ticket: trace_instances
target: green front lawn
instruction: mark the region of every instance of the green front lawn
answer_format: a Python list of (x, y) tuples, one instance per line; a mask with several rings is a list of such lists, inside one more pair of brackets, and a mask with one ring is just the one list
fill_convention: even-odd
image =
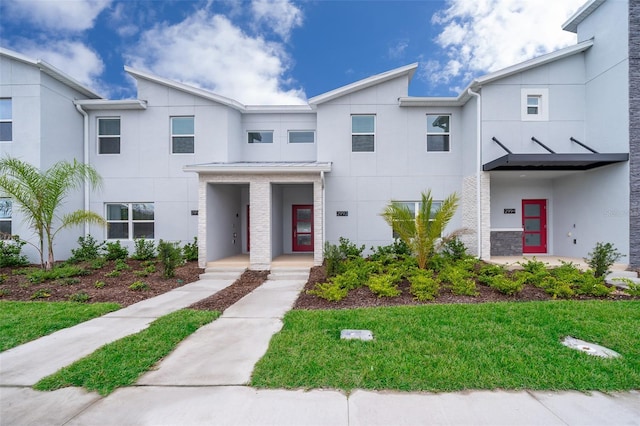
[[(552, 301), (546, 302), (470, 304), (313, 311), (295, 310), (286, 315), (282, 331), (274, 337), (267, 353), (255, 368), (251, 384), (256, 387), (283, 388), (391, 389), (409, 391), (455, 391), (469, 389), (601, 390), (606, 391), (640, 389), (640, 301)], [(579, 352), (561, 345), (561, 340), (568, 335), (605, 346), (622, 354), (620, 359), (604, 359)], [(374, 335), (374, 342), (340, 340), (341, 329), (370, 329)]]
[(0, 352), (62, 329), (67, 328), (88, 320), (119, 309), (120, 305), (113, 303), (97, 303), (93, 304), (66, 302), (49, 303), (45, 302), (26, 302), (0, 301)]

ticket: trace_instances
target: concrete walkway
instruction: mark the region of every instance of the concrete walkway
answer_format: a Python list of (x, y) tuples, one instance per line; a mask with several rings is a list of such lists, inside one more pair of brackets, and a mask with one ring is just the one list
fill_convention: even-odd
[[(536, 392), (479, 391), (435, 394), (426, 393), (378, 392), (356, 390), (349, 395), (333, 390), (259, 390), (247, 387), (253, 367), (267, 349), (270, 337), (282, 327), (282, 315), (291, 307), (307, 278), (300, 270), (273, 270), (269, 280), (224, 312), (223, 316), (190, 336), (154, 370), (141, 377), (137, 386), (119, 389), (106, 398), (73, 387), (51, 392), (38, 392), (26, 387), (63, 365), (92, 351), (98, 340), (109, 341), (144, 327), (156, 317), (188, 305), (230, 284), (233, 280), (210, 280), (211, 275), (203, 275), (205, 279), (101, 318), (102, 326), (73, 326), (76, 331), (63, 333), (64, 339), (41, 339), (0, 354), (0, 425), (490, 425), (640, 425), (640, 391), (622, 393)], [(47, 351), (55, 361), (47, 362)], [(58, 351), (65, 352), (65, 356), (57, 356)]]

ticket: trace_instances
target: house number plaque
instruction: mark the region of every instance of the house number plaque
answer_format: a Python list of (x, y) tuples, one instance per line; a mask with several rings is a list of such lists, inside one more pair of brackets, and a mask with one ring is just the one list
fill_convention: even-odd
[(348, 215), (348, 211), (336, 211), (336, 216), (343, 217), (349, 216)]
[(504, 210), (504, 214), (514, 214), (516, 213), (516, 209), (514, 208), (505, 208)]

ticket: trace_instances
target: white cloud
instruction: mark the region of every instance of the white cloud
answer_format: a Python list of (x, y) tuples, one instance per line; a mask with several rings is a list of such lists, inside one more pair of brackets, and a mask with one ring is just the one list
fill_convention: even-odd
[(6, 3), (8, 13), (15, 19), (24, 20), (43, 27), (54, 30), (77, 31), (83, 31), (92, 27), (95, 19), (101, 12), (111, 4), (111, 0), (67, 0), (63, 1), (49, 0), (11, 0)]
[(98, 93), (104, 96), (108, 94), (106, 89), (100, 81), (100, 77), (104, 69), (104, 64), (99, 55), (81, 42), (65, 40), (45, 44), (30, 42), (26, 42), (19, 45), (17, 50), (29, 57), (36, 59), (40, 59), (52, 65)]
[(252, 13), (258, 24), (265, 25), (281, 37), (285, 41), (289, 39), (290, 34), (293, 29), (302, 25), (303, 17), (301, 10), (287, 0), (253, 0), (251, 4)]
[(299, 89), (286, 90), (281, 87), (289, 82), (282, 78), (288, 67), (289, 59), (280, 44), (269, 42), (260, 37), (252, 38), (233, 25), (226, 17), (219, 15), (211, 15), (205, 11), (199, 11), (181, 22), (174, 25), (162, 23), (143, 33), (140, 42), (128, 52), (127, 58), (132, 67), (149, 71), (160, 76), (213, 91), (218, 94), (232, 98), (246, 104), (300, 104), (304, 102), (304, 93)]
[(388, 56), (391, 58), (395, 59), (403, 57), (404, 54), (409, 44), (407, 40), (399, 40), (394, 44), (389, 47), (388, 52)]
[(575, 43), (575, 35), (561, 30), (561, 26), (582, 4), (585, 0), (556, 0), (552, 1), (534, 0), (448, 0), (448, 8), (434, 15), (431, 21), (437, 25), (442, 25), (443, 29), (435, 41), (445, 52), (447, 59), (437, 63), (431, 62), (421, 76), (435, 83), (449, 83), (452, 79), (469, 78), (487, 72), (491, 72), (567, 46)]

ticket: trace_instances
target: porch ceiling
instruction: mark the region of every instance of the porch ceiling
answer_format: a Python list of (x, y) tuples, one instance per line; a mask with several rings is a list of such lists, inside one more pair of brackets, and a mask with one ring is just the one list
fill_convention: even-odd
[(201, 173), (226, 173), (230, 174), (241, 173), (259, 174), (270, 173), (310, 173), (331, 172), (332, 162), (215, 162), (203, 164), (188, 165), (183, 168), (183, 171)]
[(483, 171), (518, 170), (587, 170), (615, 163), (629, 161), (629, 153), (555, 153), (535, 154), (517, 154), (509, 153), (483, 165)]

